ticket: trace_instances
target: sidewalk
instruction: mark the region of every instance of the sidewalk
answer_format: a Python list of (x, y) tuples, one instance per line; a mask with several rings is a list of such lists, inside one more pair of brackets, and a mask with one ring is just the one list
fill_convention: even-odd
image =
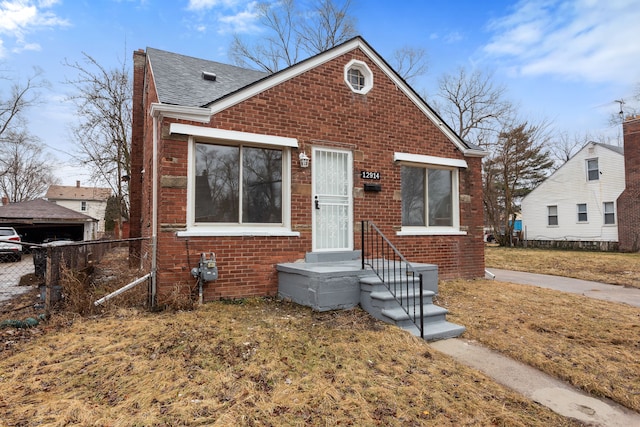
[[(594, 398), (562, 381), (550, 376), (527, 365), (513, 360), (473, 342), (458, 338), (429, 343), (433, 348), (456, 359), (461, 363), (477, 369), (501, 384), (547, 407), (560, 415), (573, 418), (592, 426), (617, 427), (640, 426), (640, 415), (608, 399)], [(629, 288), (561, 277), (494, 269), (487, 269), (494, 275), (496, 280), (544, 287), (583, 295), (604, 300), (629, 304), (640, 307), (640, 289)]]
[(640, 289), (607, 284), (563, 277), (507, 270), (488, 268), (489, 272), (495, 275), (495, 280), (505, 282), (538, 286), (545, 288), (553, 289), (565, 292), (574, 293), (601, 300), (628, 304), (633, 306), (640, 307)]

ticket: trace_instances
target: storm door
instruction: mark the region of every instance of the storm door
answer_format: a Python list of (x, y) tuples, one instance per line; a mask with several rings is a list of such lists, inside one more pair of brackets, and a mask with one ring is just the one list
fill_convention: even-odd
[(314, 148), (312, 158), (313, 178), (312, 191), (313, 203), (312, 207), (313, 213), (313, 251), (345, 251), (353, 249), (352, 190), (352, 156), (350, 151), (344, 151), (320, 148)]

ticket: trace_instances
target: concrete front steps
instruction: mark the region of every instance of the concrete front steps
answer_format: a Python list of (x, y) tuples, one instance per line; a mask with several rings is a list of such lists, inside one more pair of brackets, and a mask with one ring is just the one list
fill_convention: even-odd
[[(280, 297), (311, 308), (317, 311), (323, 311), (352, 308), (358, 305), (377, 319), (396, 325), (409, 331), (416, 336), (420, 336), (420, 332), (404, 309), (400, 305), (382, 282), (370, 268), (362, 269), (359, 253), (354, 251), (346, 261), (343, 254), (316, 256), (309, 256), (302, 262), (281, 264), (277, 265), (279, 284), (278, 292)], [(411, 263), (412, 267), (423, 275), (423, 295), (424, 339), (429, 341), (456, 337), (464, 332), (465, 327), (448, 322), (446, 318), (447, 310), (433, 304), (433, 297), (437, 292), (437, 269), (436, 265)], [(419, 295), (406, 295), (409, 302), (409, 313), (419, 312)], [(393, 285), (393, 280), (386, 278), (385, 280)], [(406, 297), (401, 292), (400, 297)]]
[[(374, 317), (378, 319), (395, 325), (410, 332), (416, 336), (421, 336), (420, 331), (411, 318), (419, 319), (420, 313), (420, 307), (419, 290), (398, 290), (398, 298), (407, 303), (407, 309), (403, 308), (389, 290), (382, 280), (376, 276), (360, 278), (360, 306)], [(423, 338), (429, 341), (458, 337), (465, 331), (465, 327), (446, 321), (446, 315), (449, 311), (432, 303), (435, 291), (424, 289), (422, 294), (423, 298), (422, 314), (424, 331)], [(390, 284), (393, 289), (393, 279)]]

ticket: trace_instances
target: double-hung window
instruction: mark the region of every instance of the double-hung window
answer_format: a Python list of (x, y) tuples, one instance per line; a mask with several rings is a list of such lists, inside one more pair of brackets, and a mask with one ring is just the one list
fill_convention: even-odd
[(612, 225), (616, 223), (615, 220), (615, 209), (614, 202), (604, 202), (603, 204), (604, 218), (604, 224), (607, 225)]
[(547, 206), (548, 216), (548, 225), (551, 226), (558, 226), (558, 209), (557, 205), (550, 205), (552, 206)]
[(394, 160), (399, 162), (401, 185), (402, 228), (399, 234), (409, 235), (430, 234), (465, 234), (460, 229), (459, 202), (459, 168), (466, 168), (468, 164), (463, 160), (404, 153), (394, 153)]
[(598, 160), (599, 159), (595, 158), (594, 159), (590, 159), (586, 160), (587, 173), (587, 177), (588, 181), (592, 181), (599, 180), (599, 173)]
[(588, 221), (587, 210), (587, 204), (585, 203), (579, 203), (581, 204), (577, 204), (577, 218), (578, 222), (586, 222)]

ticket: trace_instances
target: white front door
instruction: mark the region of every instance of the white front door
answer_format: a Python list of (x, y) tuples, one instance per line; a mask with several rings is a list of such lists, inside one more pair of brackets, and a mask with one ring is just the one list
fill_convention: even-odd
[(313, 251), (345, 251), (353, 249), (352, 191), (352, 152), (321, 148), (314, 148), (312, 157), (313, 181), (312, 185), (313, 193)]

